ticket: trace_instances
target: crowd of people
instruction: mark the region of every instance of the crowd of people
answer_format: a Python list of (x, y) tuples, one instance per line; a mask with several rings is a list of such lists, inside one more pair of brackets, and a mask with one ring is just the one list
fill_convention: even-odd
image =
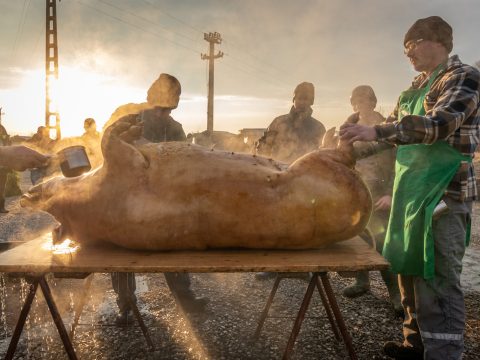
[[(387, 342), (384, 346), (385, 354), (394, 359), (460, 359), (464, 349), (465, 311), (460, 279), (462, 260), (468, 240), (472, 202), (478, 199), (472, 161), (480, 136), (480, 113), (479, 109), (480, 73), (473, 67), (462, 63), (457, 55), (449, 56), (453, 46), (452, 27), (439, 16), (418, 19), (406, 32), (403, 42), (406, 55), (419, 75), (414, 79), (411, 87), (400, 94), (396, 108), (386, 119), (375, 111), (377, 100), (374, 90), (368, 84), (353, 88), (350, 100), (354, 112), (339, 129), (340, 141), (354, 143), (357, 159), (357, 168), (371, 192), (375, 208), (363, 237), (391, 262), (391, 269), (382, 273), (395, 314), (403, 317), (404, 342)], [(275, 118), (256, 145), (257, 154), (289, 163), (320, 146), (325, 132), (323, 124), (311, 116), (315, 89), (312, 83), (304, 82), (295, 87), (292, 106), (289, 113)], [(143, 120), (143, 137), (150, 142), (187, 141), (182, 126), (171, 117), (171, 111), (177, 107), (181, 89), (180, 82), (171, 75), (161, 74), (148, 91), (146, 103), (124, 105)], [(20, 171), (28, 168), (43, 168), (49, 157), (25, 146), (9, 146), (0, 127), (0, 189), (2, 185), (2, 168), (12, 168)], [(189, 311), (202, 312), (208, 301), (195, 296), (191, 289), (189, 274), (165, 274), (167, 283), (179, 304)], [(135, 274), (112, 274), (113, 287), (118, 295), (119, 323), (127, 322), (131, 309), (125, 298), (135, 294)], [(369, 291), (369, 272), (358, 272), (354, 283), (343, 290), (345, 297), (357, 297)], [(29, 143), (47, 152), (52, 143), (45, 128), (40, 127)], [(100, 138), (93, 119), (85, 119), (84, 140), (99, 142)], [(435, 208), (441, 200), (451, 210), (436, 217)], [(0, 202), (0, 213), (4, 208), (4, 202)], [(114, 113), (123, 113), (121, 107)]]

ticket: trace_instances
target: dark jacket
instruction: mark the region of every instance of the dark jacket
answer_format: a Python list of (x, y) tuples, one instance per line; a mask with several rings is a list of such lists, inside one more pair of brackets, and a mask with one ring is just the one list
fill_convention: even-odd
[(173, 119), (171, 116), (158, 116), (154, 108), (142, 111), (139, 115), (144, 122), (143, 135), (144, 138), (152, 142), (181, 141), (186, 141), (186, 136), (181, 124)]
[(280, 116), (274, 119), (262, 137), (258, 140), (256, 148), (258, 154), (269, 157), (279, 161), (290, 163), (294, 161), (298, 158), (316, 149), (320, 146), (322, 140), (325, 133), (325, 128), (322, 123), (312, 117), (312, 110), (298, 114), (293, 106), (288, 114)]

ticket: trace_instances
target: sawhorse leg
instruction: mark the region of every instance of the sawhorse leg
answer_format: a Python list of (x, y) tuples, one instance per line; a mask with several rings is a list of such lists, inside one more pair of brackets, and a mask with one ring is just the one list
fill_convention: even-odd
[[(339, 341), (342, 337), (349, 355), (350, 359), (356, 360), (357, 358), (350, 335), (346, 327), (328, 278), (327, 273), (313, 273), (300, 307), (282, 359), (289, 359), (309, 305), (316, 286), (320, 296), (336, 340)], [(255, 333), (254, 338), (258, 338), (267, 316), (277, 290), (281, 279), (289, 277), (278, 274), (266, 305), (263, 311)], [(340, 328), (341, 338), (338, 330)]]
[(351, 337), (347, 329), (342, 316), (339, 308), (328, 277), (327, 273), (320, 273), (321, 280), (331, 307), (335, 316), (336, 321), (339, 327), (346, 347), (350, 357), (350, 359), (355, 360), (357, 359), (357, 357), (353, 346)]
[(34, 298), (39, 284), (40, 285), (45, 299), (66, 351), (69, 359), (77, 360), (77, 357), (57, 307), (54, 300), (50, 289), (44, 275), (32, 277), (30, 289), (22, 309), (5, 357), (6, 360), (12, 360), (22, 332)]
[[(326, 297), (321, 284), (318, 273), (313, 273), (312, 278), (311, 278), (306, 292), (294, 323), (292, 331), (283, 355), (283, 359), (289, 359), (302, 324), (309, 305), (312, 298), (313, 292), (316, 286), (322, 300), (322, 303), (333, 331), (336, 341), (340, 340), (340, 336), (336, 325), (332, 315), (332, 310), (346, 344), (347, 344), (346, 338), (350, 339), (350, 347), (346, 346), (351, 359), (356, 359), (355, 352), (353, 352), (354, 358), (350, 350), (354, 351), (352, 346), (351, 348), (351, 340), (337, 304), (335, 300), (335, 296), (332, 291), (331, 287), (329, 287), (330, 293), (325, 287)], [(333, 304), (330, 295), (333, 295), (333, 302), (335, 302), (336, 310)], [(320, 277), (327, 274), (321, 273)], [(328, 277), (326, 277), (326, 278), (328, 282)]]
[(263, 327), (265, 321), (268, 315), (269, 310), (273, 301), (274, 297), (276, 293), (280, 282), (282, 278), (278, 275), (277, 275), (272, 289), (264, 309), (262, 312), (260, 319), (253, 337), (254, 340), (257, 340)]
[[(272, 303), (275, 295), (278, 289), (280, 281), (285, 278), (289, 278), (289, 276), (283, 274), (277, 274), (274, 284), (266, 304), (262, 313), (253, 338), (256, 341), (259, 337), (262, 329)], [(329, 305), (323, 289), (319, 280), (318, 276), (312, 276), (309, 283), (316, 282), (317, 288), (331, 326), (332, 330), (337, 341), (341, 341), (341, 338), (334, 319), (332, 311)], [(310, 297), (314, 294), (312, 293)], [(310, 299), (307, 300), (310, 301)]]

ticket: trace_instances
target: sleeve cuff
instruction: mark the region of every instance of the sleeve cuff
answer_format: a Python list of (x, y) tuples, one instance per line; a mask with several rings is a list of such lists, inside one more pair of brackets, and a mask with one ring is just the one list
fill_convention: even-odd
[(383, 123), (381, 124), (373, 126), (375, 130), (377, 135), (377, 140), (384, 140), (389, 139), (396, 136), (396, 129), (394, 124), (392, 123)]

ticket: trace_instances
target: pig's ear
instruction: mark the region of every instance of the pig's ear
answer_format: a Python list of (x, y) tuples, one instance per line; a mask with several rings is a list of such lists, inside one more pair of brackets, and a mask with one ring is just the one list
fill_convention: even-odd
[(133, 144), (134, 141), (141, 137), (143, 125), (137, 114), (131, 114), (123, 117), (107, 128), (102, 139), (102, 151), (104, 158), (104, 165), (108, 169), (118, 167), (122, 167), (126, 169), (130, 167), (139, 168), (148, 168), (149, 162)]

